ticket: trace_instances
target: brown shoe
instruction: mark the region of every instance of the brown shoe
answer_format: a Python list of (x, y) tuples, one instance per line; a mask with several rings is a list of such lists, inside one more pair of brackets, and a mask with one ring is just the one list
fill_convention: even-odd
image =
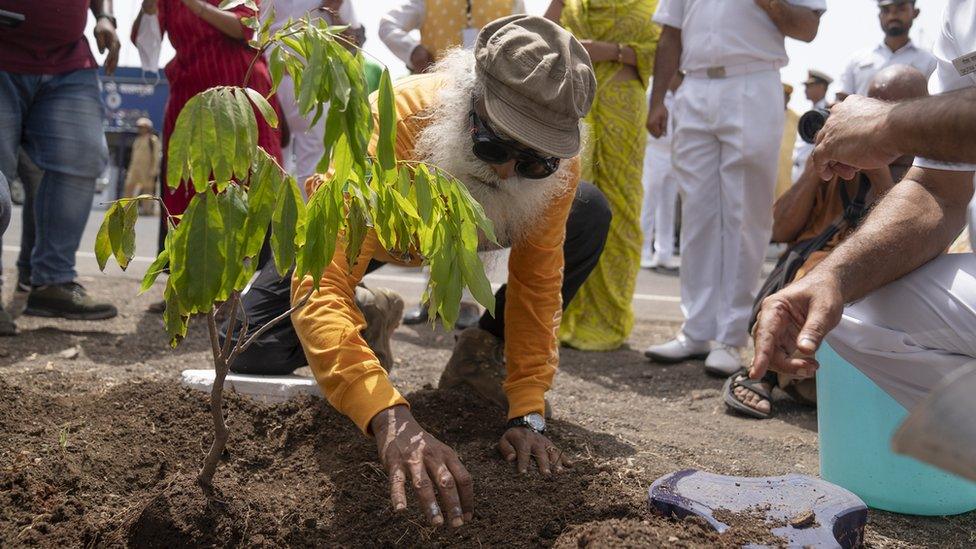
[(390, 340), (403, 315), (404, 303), (401, 297), (395, 292), (385, 288), (369, 289), (363, 286), (357, 286), (355, 292), (355, 301), (366, 319), (366, 326), (363, 330), (362, 334), (366, 342), (373, 351), (383, 368), (389, 372), (393, 369), (394, 361)]
[[(464, 329), (457, 337), (454, 351), (441, 376), (438, 389), (453, 389), (471, 392), (503, 409), (507, 409), (508, 401), (503, 386), (507, 373), (505, 361), (503, 341), (489, 332), (476, 327)], [(547, 419), (552, 417), (552, 408), (546, 399), (544, 415)]]

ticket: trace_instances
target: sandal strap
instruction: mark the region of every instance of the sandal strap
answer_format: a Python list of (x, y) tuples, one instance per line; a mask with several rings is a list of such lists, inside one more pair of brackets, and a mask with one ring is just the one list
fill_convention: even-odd
[(772, 401), (771, 392), (767, 390), (761, 385), (764, 381), (767, 382), (767, 375), (758, 380), (754, 380), (748, 377), (748, 373), (744, 370), (734, 375), (730, 388), (741, 387), (761, 397), (766, 400)]

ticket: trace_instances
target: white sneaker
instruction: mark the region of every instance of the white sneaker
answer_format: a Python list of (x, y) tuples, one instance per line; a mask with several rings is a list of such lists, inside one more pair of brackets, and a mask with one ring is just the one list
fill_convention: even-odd
[(676, 363), (688, 360), (705, 358), (709, 353), (710, 347), (709, 342), (694, 340), (686, 336), (683, 332), (679, 332), (674, 339), (662, 344), (650, 346), (645, 352), (645, 356), (656, 362), (663, 363)]
[(675, 270), (679, 269), (680, 265), (680, 260), (676, 257), (672, 256), (668, 258), (660, 260), (659, 267), (668, 270)]
[(738, 372), (742, 367), (740, 348), (720, 343), (716, 343), (711, 351), (708, 355), (705, 361), (705, 371), (710, 374), (717, 376), (726, 377), (730, 376)]
[(649, 258), (643, 256), (640, 263), (641, 268), (648, 269), (653, 269), (657, 267), (660, 263), (657, 254), (655, 254)]

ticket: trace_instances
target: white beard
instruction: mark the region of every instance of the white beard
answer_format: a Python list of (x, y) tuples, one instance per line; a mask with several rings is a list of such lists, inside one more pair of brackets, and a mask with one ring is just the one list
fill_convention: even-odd
[[(543, 179), (527, 179), (517, 175), (507, 179), (500, 178), (490, 165), (480, 160), (474, 155), (469, 130), (469, 113), (472, 106), (472, 97), (480, 95), (479, 84), (475, 78), (473, 54), (456, 49), (440, 60), (433, 71), (447, 75), (447, 83), (438, 93), (437, 105), (430, 114), (430, 122), (417, 139), (415, 151), (419, 160), (433, 165), (458, 178), (467, 188), (474, 199), (478, 201), (493, 224), (498, 243), (505, 248), (525, 238), (540, 221), (551, 203), (566, 188), (566, 162), (552, 175)], [(482, 236), (480, 246), (482, 250), (496, 248)]]

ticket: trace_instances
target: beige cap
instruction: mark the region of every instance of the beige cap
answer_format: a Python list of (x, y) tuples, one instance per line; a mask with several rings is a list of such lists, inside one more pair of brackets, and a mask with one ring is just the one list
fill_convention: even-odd
[(136, 120), (135, 127), (145, 127), (149, 129), (153, 129), (153, 124), (150, 118), (142, 117)]
[(525, 15), (513, 15), (496, 20), (486, 25), (479, 34), (475, 48), (476, 72), (485, 84), (485, 106), (490, 122), (517, 141), (542, 153), (568, 159), (578, 154), (580, 149), (579, 121), (588, 113), (594, 97), (596, 82), (589, 56), (579, 41), (563, 28), (542, 17)]
[(808, 77), (804, 84), (824, 83), (828, 85), (833, 82), (833, 78), (821, 71), (812, 69), (808, 71)]

